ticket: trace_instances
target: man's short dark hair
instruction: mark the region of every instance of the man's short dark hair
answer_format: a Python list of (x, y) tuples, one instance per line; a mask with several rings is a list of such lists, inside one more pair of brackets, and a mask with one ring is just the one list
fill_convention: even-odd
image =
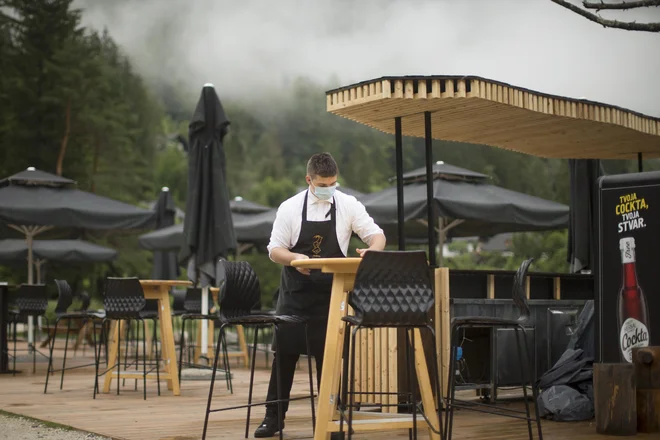
[(309, 160), (307, 166), (307, 174), (311, 177), (322, 177), (324, 178), (338, 176), (338, 167), (336, 162), (330, 153), (324, 153), (326, 152), (313, 155)]

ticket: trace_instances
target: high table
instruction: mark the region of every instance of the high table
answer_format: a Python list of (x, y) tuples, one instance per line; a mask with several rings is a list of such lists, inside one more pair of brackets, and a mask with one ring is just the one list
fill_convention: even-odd
[[(331, 433), (339, 431), (339, 414), (337, 410), (337, 401), (342, 365), (342, 355), (344, 351), (344, 334), (347, 324), (341, 319), (348, 314), (347, 294), (352, 288), (361, 258), (316, 258), (318, 259), (298, 260), (292, 262), (292, 266), (310, 269), (318, 269), (325, 273), (333, 273), (333, 279), (322, 373), (319, 393), (314, 440), (329, 440)], [(353, 431), (358, 432), (413, 428), (412, 415), (391, 413), (380, 413), (353, 411)], [(414, 332), (415, 342), (415, 362), (418, 381), (425, 414), (437, 431), (439, 426), (435, 402), (420, 332), (417, 328)], [(440, 436), (429, 429), (430, 439), (439, 440)], [(417, 420), (420, 427), (425, 423), (421, 415)], [(382, 365), (381, 369), (386, 370), (388, 365)]]
[[(176, 280), (140, 280), (144, 293), (145, 299), (159, 300), (159, 311), (160, 333), (162, 350), (161, 359), (164, 363), (164, 369), (160, 371), (160, 378), (166, 380), (168, 388), (176, 396), (180, 395), (180, 388), (178, 378), (178, 373), (169, 296), (170, 288), (176, 286), (192, 286), (192, 282)], [(113, 365), (117, 364), (119, 327), (115, 321), (111, 332), (112, 336), (109, 348), (108, 365)], [(113, 368), (106, 373), (102, 392), (109, 393), (112, 379), (117, 377), (118, 372)], [(142, 373), (121, 372), (120, 378), (142, 378)], [(155, 373), (148, 375), (155, 378)]]

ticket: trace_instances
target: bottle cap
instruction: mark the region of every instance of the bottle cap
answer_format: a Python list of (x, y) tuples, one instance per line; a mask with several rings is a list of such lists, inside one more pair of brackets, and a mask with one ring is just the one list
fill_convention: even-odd
[(620, 250), (633, 249), (635, 248), (635, 241), (634, 237), (626, 237), (621, 239), (620, 240)]

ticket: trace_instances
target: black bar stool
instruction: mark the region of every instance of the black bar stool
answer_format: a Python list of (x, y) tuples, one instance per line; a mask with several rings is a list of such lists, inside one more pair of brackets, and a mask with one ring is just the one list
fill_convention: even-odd
[[(484, 316), (458, 317), (453, 318), (451, 322), (451, 345), (450, 366), (448, 372), (448, 398), (446, 411), (445, 440), (451, 440), (453, 423), (454, 408), (459, 408), (526, 420), (528, 428), (529, 439), (533, 440), (532, 419), (536, 422), (538, 433), (538, 439), (542, 440), (542, 431), (538, 408), (538, 391), (535, 378), (536, 374), (533, 361), (530, 354), (525, 330), (525, 326), (533, 328), (529, 323), (530, 317), (530, 312), (525, 292), (526, 276), (533, 259), (528, 259), (521, 264), (514, 278), (513, 285), (512, 298), (521, 313), (517, 319)], [(519, 367), (522, 374), (522, 383), (525, 406), (525, 412), (504, 408), (493, 409), (491, 405), (474, 402), (461, 401), (455, 398), (456, 385), (455, 376), (457, 351), (456, 349), (459, 345), (459, 330), (466, 328), (490, 328), (494, 331), (498, 328), (510, 328), (515, 331), (519, 363)], [(530, 411), (527, 390), (527, 383), (531, 386), (534, 400), (535, 418), (530, 417)], [(531, 371), (531, 380), (527, 376), (527, 371)], [(520, 343), (520, 332), (524, 343)], [(523, 346), (526, 357), (525, 361), (523, 354)]]

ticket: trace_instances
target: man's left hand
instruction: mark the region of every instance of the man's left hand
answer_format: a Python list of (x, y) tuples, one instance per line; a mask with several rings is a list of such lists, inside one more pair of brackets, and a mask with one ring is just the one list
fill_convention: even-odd
[(356, 249), (357, 252), (361, 258), (365, 255), (365, 253), (369, 251), (369, 249), (358, 249), (360, 248)]

